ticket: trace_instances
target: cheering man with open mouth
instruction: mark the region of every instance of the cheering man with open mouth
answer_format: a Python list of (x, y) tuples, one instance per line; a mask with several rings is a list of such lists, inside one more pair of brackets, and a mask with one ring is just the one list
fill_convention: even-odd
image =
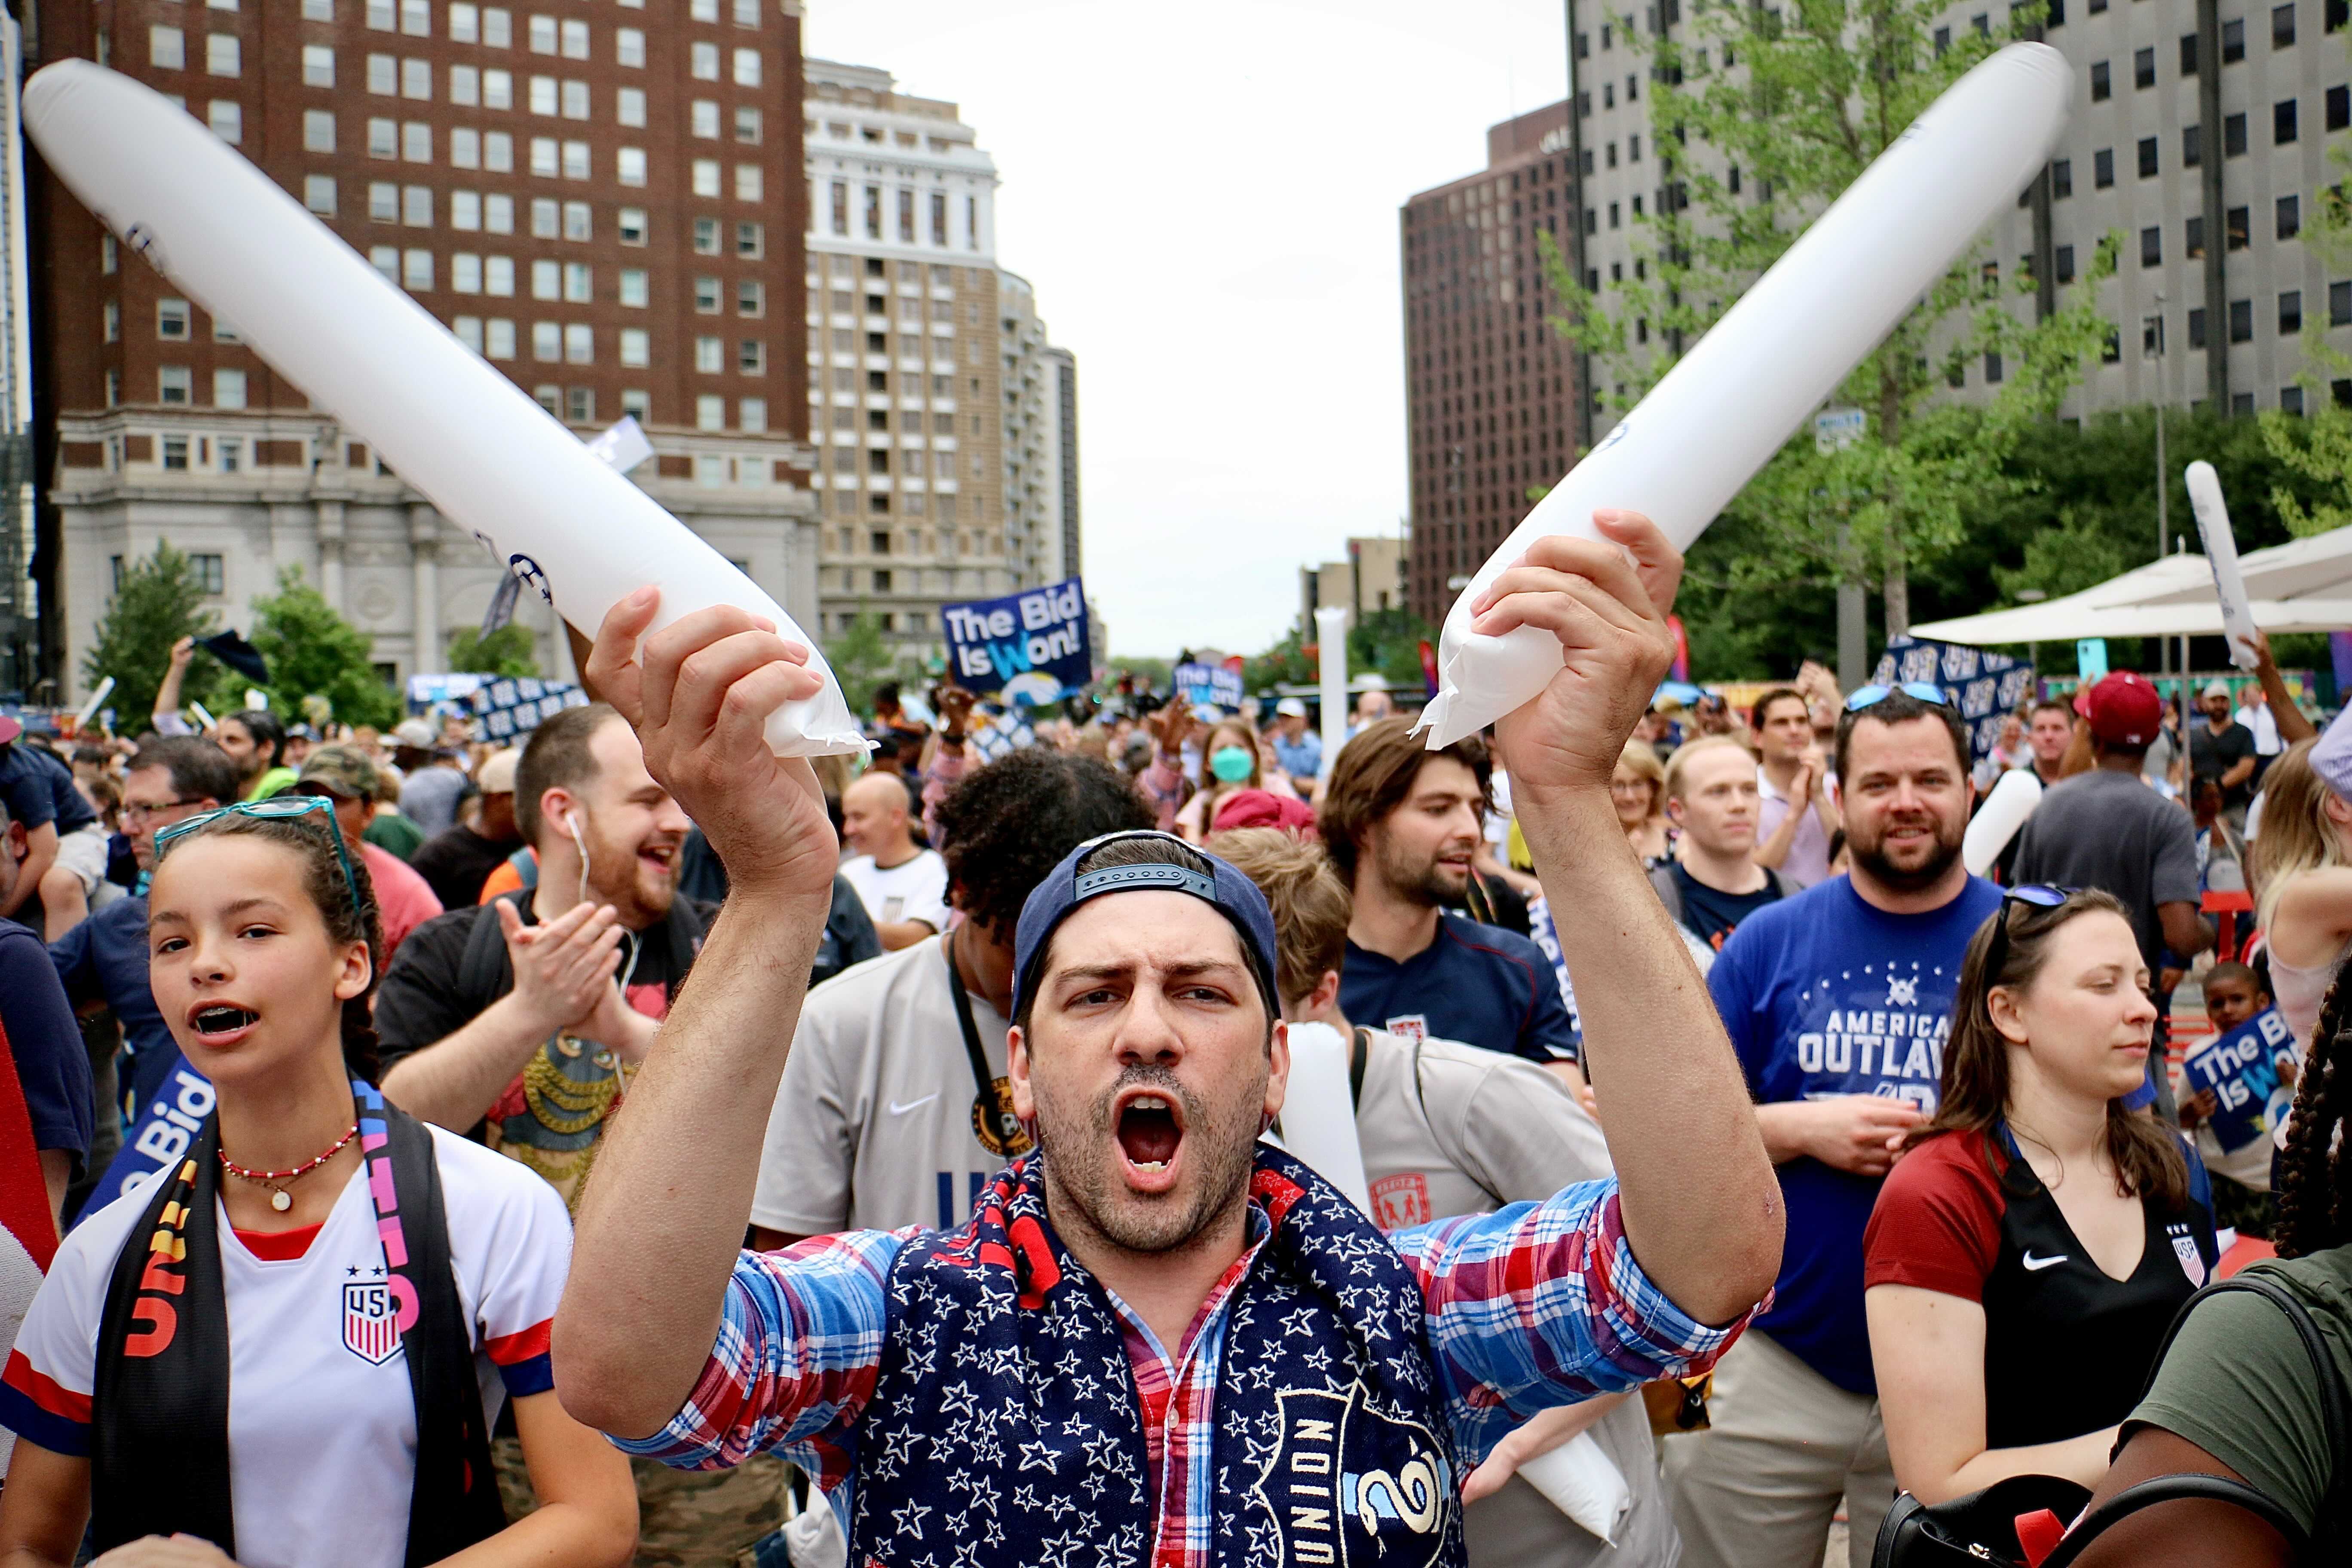
[[(1664, 621), (1682, 563), (1647, 519), (1601, 512), (1602, 541), (1544, 540), (1485, 595), (1477, 630), (1535, 626), (1559, 640), (1564, 668), (1498, 735), (1537, 868), (1554, 898), (1620, 1179), (1386, 1237), (1310, 1170), (1257, 1138), (1284, 1103), (1289, 1049), (1274, 995), (1275, 932), (1263, 896), (1234, 868), (1164, 834), (1118, 834), (1075, 850), (1031, 896), (1019, 921), (1009, 1068), (1013, 1105), (1039, 1148), (997, 1175), (961, 1229), (824, 1237), (772, 1255), (740, 1251), (766, 1121), (827, 907), (836, 848), (807, 764), (772, 757), (760, 733), (767, 712), (819, 689), (805, 653), (734, 609), (698, 611), (635, 647), (656, 609), (651, 589), (621, 603), (602, 628), (588, 678), (640, 731), (648, 766), (703, 827), (730, 871), (731, 896), (610, 1135), (580, 1212), (576, 1258), (554, 1334), (555, 1375), (568, 1408), (630, 1449), (682, 1467), (722, 1467), (773, 1448), (816, 1473), (848, 1532), (851, 1562), (1003, 1564), (1269, 1561), (1462, 1564), (1458, 1482), (1508, 1429), (1537, 1411), (1711, 1364), (1770, 1285), (1780, 1252), (1780, 1202), (1738, 1067), (1700, 979), (1627, 847), (1607, 795), (1612, 768), (1673, 651)], [(677, 1180), (676, 1150), (698, 1150), (697, 1179)]]

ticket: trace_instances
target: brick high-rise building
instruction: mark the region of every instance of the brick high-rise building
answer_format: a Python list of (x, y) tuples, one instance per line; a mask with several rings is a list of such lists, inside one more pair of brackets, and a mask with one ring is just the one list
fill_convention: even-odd
[(1028, 283), (998, 267), (993, 231), (994, 165), (952, 103), (903, 94), (885, 69), (814, 60), (807, 61), (808, 299), (811, 438), (822, 457), (815, 480), (824, 507), (823, 628), (835, 637), (869, 613), (902, 660), (941, 658), (940, 605), (1003, 595), (1076, 573), (1076, 361), (1047, 344)]
[(1542, 269), (1536, 235), (1551, 232), (1571, 260), (1578, 184), (1568, 153), (1566, 105), (1554, 105), (1489, 128), (1487, 168), (1476, 174), (1415, 195), (1401, 211), (1412, 548), (1407, 586), (1412, 609), (1433, 623), (1443, 618), (1459, 585), (1530, 510), (1529, 486), (1554, 484), (1571, 463), (1576, 451), (1575, 354), (1544, 322), (1556, 305)]
[[(794, 310), (803, 276), (802, 88), (798, 0), (574, 0), (553, 13), (455, 0), (117, 0), (42, 10), (44, 56), (93, 58), (179, 100), (568, 426), (584, 437), (628, 412), (644, 423), (658, 454), (632, 477), (809, 626), (816, 626), (816, 531), (800, 422), (807, 391), (804, 328)], [(479, 622), (499, 571), (480, 547), (241, 342), (237, 323), (216, 320), (126, 250), (46, 174), (34, 193), (51, 328), (43, 375), (58, 437), (52, 490), (71, 687), (116, 571), (164, 539), (192, 554), (231, 626), (293, 565), (372, 637), (376, 665), (390, 679), (444, 668), (447, 633)], [(568, 668), (551, 617), (527, 595), (518, 617), (539, 632), (542, 668)]]

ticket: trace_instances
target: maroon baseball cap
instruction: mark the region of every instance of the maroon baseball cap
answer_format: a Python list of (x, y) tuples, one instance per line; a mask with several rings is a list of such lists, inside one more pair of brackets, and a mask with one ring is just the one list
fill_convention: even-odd
[(12, 742), (21, 737), (24, 731), (23, 724), (15, 717), (5, 714), (0, 714), (0, 745)]
[(2144, 747), (2154, 741), (2161, 726), (2163, 701), (2151, 682), (2137, 672), (2116, 671), (2105, 677), (2090, 689), (2086, 716), (2095, 737), (2109, 743)]
[(1312, 829), (1317, 818), (1311, 806), (1296, 799), (1275, 795), (1268, 791), (1252, 789), (1234, 792), (1219, 804), (1211, 831), (1256, 827), (1273, 827), (1294, 831)]

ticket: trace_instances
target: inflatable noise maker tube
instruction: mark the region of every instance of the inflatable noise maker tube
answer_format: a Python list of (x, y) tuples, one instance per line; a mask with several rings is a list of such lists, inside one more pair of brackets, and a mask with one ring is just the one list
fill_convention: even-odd
[(2211, 574), (2233, 664), (2241, 669), (2252, 670), (2257, 668), (2256, 626), (2243, 582), (2231, 524), (2214, 468), (2201, 459), (2186, 467), (2186, 486)]
[(2011, 44), (1969, 72), (1914, 121), (1624, 418), (1540, 502), (1483, 565), (1448, 614), (1440, 642), (1440, 690), (1423, 715), (1433, 748), (1472, 734), (1535, 698), (1562, 665), (1557, 639), (1531, 626), (1498, 637), (1471, 632), (1468, 605), (1538, 539), (1557, 534), (1598, 538), (1591, 516), (1597, 508), (1630, 509), (1649, 515), (1678, 550), (1687, 550), (1712, 520), (1943, 273), (1987, 223), (2013, 202), (2056, 144), (2071, 93), (2071, 69), (2059, 51), (2042, 44)]
[[(782, 636), (816, 647), (772, 598), (635, 485), (610, 468), (273, 183), (181, 108), (144, 87), (86, 60), (63, 60), (37, 72), (23, 91), (24, 127), (65, 185), (126, 244), (216, 317), (233, 323), (248, 344), (552, 604), (575, 626), (593, 630), (615, 602), (649, 582), (662, 590), (656, 629), (697, 609), (726, 603), (774, 620)], [(767, 720), (766, 739), (783, 756), (860, 752), (866, 746), (835, 679), (818, 659), (825, 688), (813, 699), (783, 705)]]

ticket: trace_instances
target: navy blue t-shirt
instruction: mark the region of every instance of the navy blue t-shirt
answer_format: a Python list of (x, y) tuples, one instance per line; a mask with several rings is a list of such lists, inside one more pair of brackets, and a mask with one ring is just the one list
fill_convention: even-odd
[(77, 1173), (89, 1147), (93, 1130), (93, 1080), (79, 1028), (38, 933), (16, 921), (0, 918), (0, 1026), (5, 1026), (8, 1051), (25, 1098), (36, 1149), (70, 1150)]
[[(1750, 914), (1734, 931), (1710, 972), (1707, 982), (1755, 1098), (1762, 1104), (1865, 1093), (1909, 1100), (1931, 1115), (1939, 1099), (1941, 1055), (1966, 947), (1977, 930), (2000, 905), (2000, 889), (1973, 876), (1955, 900), (1926, 915), (1893, 915), (1867, 904), (1843, 875)], [(1864, 1306), (1864, 1237), (1883, 1179), (1859, 1176), (1801, 1156), (1777, 1166), (1786, 1205), (1786, 1239), (1774, 1306), (1754, 1324), (1841, 1388), (1864, 1395), (1875, 1393)]]
[(5, 799), (10, 819), (23, 823), (29, 830), (53, 822), (60, 837), (95, 821), (95, 813), (74, 787), (70, 768), (43, 750), (19, 742), (0, 747), (0, 798)]
[(176, 1044), (152, 996), (150, 982), (146, 898), (133, 895), (112, 902), (78, 924), (49, 946), (49, 957), (74, 1005), (102, 999), (113, 1012), (131, 1057), (131, 1080), (122, 1087), (134, 1092), (134, 1104), (142, 1108), (161, 1089), (177, 1053)]
[(1576, 1039), (1551, 963), (1529, 939), (1443, 910), (1438, 933), (1427, 948), (1401, 963), (1348, 942), (1339, 996), (1340, 1009), (1351, 1022), (1412, 1038), (1443, 1037), (1541, 1062), (1575, 1059)]

